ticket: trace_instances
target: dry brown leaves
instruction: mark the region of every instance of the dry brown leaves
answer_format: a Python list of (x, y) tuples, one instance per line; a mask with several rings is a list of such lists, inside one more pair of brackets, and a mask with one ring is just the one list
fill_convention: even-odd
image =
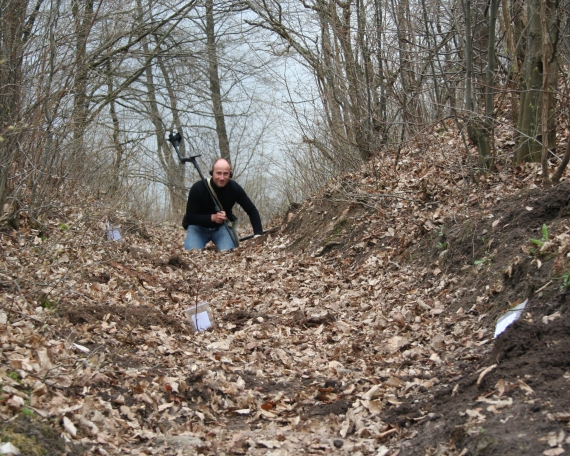
[[(47, 240), (31, 229), (2, 233), (0, 337), (2, 346), (0, 417), (6, 421), (22, 413), (53, 421), (64, 439), (91, 447), (96, 454), (275, 454), (398, 454), (401, 444), (416, 432), (383, 422), (382, 412), (438, 385), (443, 372), (447, 378), (461, 375), (456, 361), (480, 359), (493, 335), (478, 316), (463, 310), (451, 313), (447, 308), (457, 290), (454, 271), (442, 272), (436, 263), (427, 266), (395, 263), (395, 254), (404, 247), (392, 241), (415, 243), (423, 233), (437, 231), (446, 219), (469, 214), (470, 207), (487, 208), (517, 189), (534, 185), (537, 168), (514, 177), (507, 171), (491, 174), (479, 188), (470, 183), (464, 164), (449, 151), (461, 145), (450, 132), (437, 134), (403, 154), (396, 171), (387, 160), (376, 162), (375, 169), (340, 177), (290, 219), (309, 216), (323, 198), (335, 199), (372, 209), (353, 218), (346, 214), (323, 214), (323, 234), (333, 234), (334, 218), (349, 217), (351, 231), (360, 229), (360, 239), (335, 254), (325, 255), (317, 241), (302, 252), (292, 249), (296, 234), (278, 233), (229, 253), (181, 251), (184, 233), (178, 226), (148, 226), (144, 232), (125, 232), (123, 242), (105, 241), (103, 218), (88, 228), (69, 212), (51, 220)], [(215, 330), (192, 334), (183, 310), (199, 301), (209, 301), (216, 325)], [(498, 395), (479, 399), (476, 408), (464, 410), (475, 427), (487, 413), (500, 413), (512, 405), (497, 386)], [(554, 237), (545, 249), (568, 251), (568, 233)], [(547, 440), (555, 451), (566, 436), (552, 435)], [(417, 421), (431, 419), (427, 409), (412, 418)], [(551, 419), (568, 421), (566, 414)]]

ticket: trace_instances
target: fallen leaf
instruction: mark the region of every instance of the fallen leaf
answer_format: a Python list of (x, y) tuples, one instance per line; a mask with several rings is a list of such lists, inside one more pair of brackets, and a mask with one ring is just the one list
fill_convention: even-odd
[(524, 391), (526, 395), (529, 395), (534, 393), (533, 389), (528, 385), (526, 383), (519, 379), (517, 382), (518, 386)]
[(65, 416), (64, 415), (62, 422), (64, 428), (71, 436), (75, 438), (77, 435), (77, 430), (75, 426), (70, 419)]
[(505, 390), (506, 388), (504, 379), (499, 379), (499, 380), (496, 385), (496, 387), (499, 393), (499, 396), (502, 396), (505, 392)]
[(497, 364), (492, 364), (494, 365), (489, 366), (482, 371), (479, 376), (477, 381), (477, 385), (480, 385), (486, 375), (494, 370), (497, 366)]
[(566, 452), (565, 451), (563, 448), (554, 448), (547, 450), (543, 451), (543, 453), (542, 454), (546, 456), (557, 456), (562, 454)]

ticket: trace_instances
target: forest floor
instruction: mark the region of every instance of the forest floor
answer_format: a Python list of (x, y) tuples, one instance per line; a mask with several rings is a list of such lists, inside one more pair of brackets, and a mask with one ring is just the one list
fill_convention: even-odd
[[(570, 448), (570, 314), (568, 304), (570, 281), (570, 184), (564, 183), (550, 189), (542, 189), (538, 169), (530, 164), (513, 172), (506, 164), (474, 185), (465, 174), (459, 155), (448, 152), (459, 143), (451, 130), (426, 136), (426, 144), (403, 151), (397, 168), (392, 157), (377, 158), (360, 171), (339, 177), (284, 216), (279, 230), (227, 252), (181, 250), (184, 234), (182, 227), (144, 224), (93, 205), (89, 212), (73, 207), (58, 208), (42, 228), (23, 220), (21, 229), (1, 228), (0, 289), (1, 384), (0, 409), (1, 449), (17, 448), (21, 454), (252, 455), (346, 454), (357, 455), (560, 455)], [(212, 329), (195, 333), (184, 311), (205, 300), (209, 306)], [(497, 319), (526, 300), (521, 317), (495, 339)], [(106, 241), (105, 218), (120, 226), (122, 241)], [(507, 139), (503, 152), (509, 154)]]

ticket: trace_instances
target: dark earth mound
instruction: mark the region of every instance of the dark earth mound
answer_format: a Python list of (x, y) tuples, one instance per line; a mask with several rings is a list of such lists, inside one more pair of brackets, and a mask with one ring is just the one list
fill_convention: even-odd
[[(414, 404), (406, 404), (390, 411), (384, 416), (385, 420), (399, 426), (412, 427), (418, 431), (417, 436), (404, 443), (405, 455), (436, 454), (444, 449), (449, 452), (442, 454), (537, 455), (567, 441), (563, 430), (568, 427), (570, 404), (568, 389), (570, 385), (570, 314), (566, 313), (545, 324), (541, 322), (517, 321), (496, 339), (492, 351), (475, 366), (470, 366), (459, 381), (442, 386), (439, 391), (418, 399)], [(413, 420), (423, 415), (420, 424)]]
[[(547, 191), (535, 189), (481, 212), (481, 216), (451, 223), (416, 252), (415, 258), (429, 265), (436, 257), (441, 268), (458, 272), (460, 290), (464, 290), (446, 311), (452, 313), (460, 309), (474, 313), (488, 323), (491, 335), (497, 318), (511, 306), (529, 299), (522, 317), (495, 339), (486, 356), (477, 362), (464, 362), (461, 378), (440, 378), (438, 389), (385, 412), (383, 419), (395, 426), (413, 429), (415, 436), (402, 444), (403, 454), (417, 455), (424, 454), (517, 455), (560, 454), (563, 444), (568, 444), (567, 435), (570, 419), (570, 316), (568, 304), (568, 273), (570, 267), (565, 250), (539, 252), (545, 231), (550, 238), (569, 232), (570, 204), (570, 185), (564, 184)], [(448, 252), (441, 256), (443, 243)]]

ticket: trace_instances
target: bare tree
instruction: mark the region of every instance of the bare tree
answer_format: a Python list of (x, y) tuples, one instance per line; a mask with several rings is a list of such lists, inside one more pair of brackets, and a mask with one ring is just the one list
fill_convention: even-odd
[(207, 47), (208, 63), (208, 76), (211, 95), (213, 115), (215, 119), (216, 130), (221, 158), (231, 161), (229, 140), (227, 135), (225, 118), (224, 114), (220, 84), (216, 43), (216, 37), (213, 0), (206, 0), (205, 4), (206, 22), (206, 27), (205, 27)]
[(1, 0), (0, 7), (2, 12), (0, 16), (0, 135), (2, 139), (0, 143), (0, 213), (5, 212), (13, 213), (16, 209), (11, 206), (4, 208), (8, 196), (13, 189), (14, 183), (10, 189), (8, 181), (10, 175), (20, 169), (21, 165), (18, 161), (20, 141), (23, 130), (22, 119), (23, 65), (25, 46), (35, 19), (35, 15), (27, 16), (28, 2), (16, 0)]

